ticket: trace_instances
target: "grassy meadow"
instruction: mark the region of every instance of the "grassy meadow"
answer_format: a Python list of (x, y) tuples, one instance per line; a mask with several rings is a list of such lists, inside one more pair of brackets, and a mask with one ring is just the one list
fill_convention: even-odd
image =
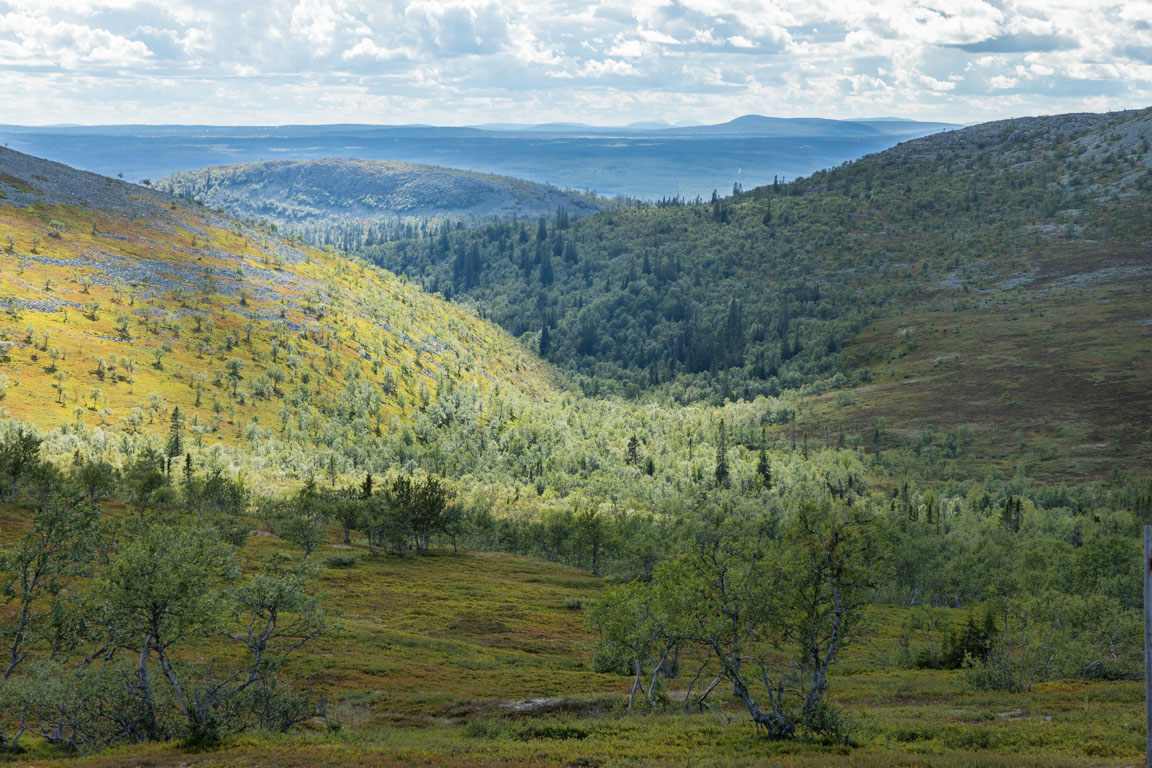
[[(289, 676), (326, 692), (335, 731), (318, 720), (285, 735), (259, 732), (237, 736), (218, 749), (190, 750), (175, 743), (120, 747), (94, 755), (69, 757), (32, 740), (24, 741), (25, 753), (0, 757), (11, 765), (71, 768), (126, 766), (660, 766), (1132, 766), (1139, 762), (1143, 747), (1143, 696), (1140, 682), (1041, 682), (1023, 694), (977, 691), (966, 688), (960, 672), (906, 669), (897, 664), (900, 626), (912, 609), (879, 605), (869, 610), (867, 636), (853, 644), (833, 673), (833, 700), (849, 717), (856, 743), (850, 746), (809, 739), (773, 743), (758, 736), (724, 683), (716, 689), (706, 712), (684, 712), (675, 706), (663, 713), (625, 710), (629, 678), (591, 671), (594, 639), (581, 617), (606, 582), (585, 572), (532, 558), (484, 552), (433, 551), (407, 556), (370, 555), (364, 547), (340, 545), (338, 531), (332, 528), (329, 544), (311, 555), (326, 563), (319, 585), (326, 610), (338, 618), (337, 628), (291, 662)], [(242, 550), (242, 560), (251, 563), (275, 550), (300, 556), (274, 536), (254, 532)], [(670, 699), (682, 698), (694, 666), (684, 658), (681, 677), (668, 681)], [(3, 520), (5, 532), (19, 531), (21, 512), (9, 509)]]

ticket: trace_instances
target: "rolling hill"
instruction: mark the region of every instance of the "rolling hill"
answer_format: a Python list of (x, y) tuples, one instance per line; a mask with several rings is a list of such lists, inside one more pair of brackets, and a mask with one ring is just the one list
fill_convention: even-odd
[(40, 427), (62, 427), (89, 434), (96, 429), (134, 435), (162, 432), (173, 406), (178, 407), (198, 450), (233, 445), (257, 455), (261, 442), (276, 437), (274, 464), (315, 465), (318, 450), (338, 447), (342, 456), (356, 444), (362, 457), (369, 455), (371, 442), (416, 405), (457, 384), (483, 391), (495, 386), (528, 392), (550, 391), (549, 375), (506, 334), (457, 307), (429, 296), (377, 268), (289, 244), (263, 231), (215, 214), (190, 201), (6, 150), (0, 150), (0, 404), (3, 414)]
[(476, 221), (498, 216), (520, 216), (531, 220), (541, 215), (554, 215), (560, 207), (577, 216), (606, 208), (608, 201), (518, 179), (407, 163), (330, 158), (322, 160), (278, 161), (206, 168), (174, 174), (157, 181), (156, 187), (177, 196), (195, 199), (209, 206), (226, 208), (232, 215), (269, 221), (286, 229), (317, 220), (394, 222), (398, 223), (439, 219)]

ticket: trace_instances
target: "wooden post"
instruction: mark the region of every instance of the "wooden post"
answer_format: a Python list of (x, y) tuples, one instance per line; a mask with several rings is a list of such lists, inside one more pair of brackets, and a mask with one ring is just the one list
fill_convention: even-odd
[(1152, 525), (1145, 525), (1144, 530), (1143, 586), (1144, 608), (1144, 656), (1146, 697), (1146, 762), (1148, 768), (1152, 768)]

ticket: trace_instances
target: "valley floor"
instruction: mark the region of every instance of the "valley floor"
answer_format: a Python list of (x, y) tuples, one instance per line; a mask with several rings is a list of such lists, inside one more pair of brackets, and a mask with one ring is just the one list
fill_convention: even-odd
[[(966, 691), (958, 672), (901, 669), (893, 662), (904, 607), (878, 607), (871, 613), (871, 630), (844, 659), (832, 684), (835, 701), (849, 716), (858, 745), (853, 748), (804, 740), (775, 744), (758, 737), (735, 702), (718, 696), (713, 712), (657, 714), (624, 711), (629, 680), (590, 671), (593, 637), (583, 628), (582, 611), (595, 597), (603, 581), (584, 572), (529, 558), (496, 554), (437, 552), (426, 556), (385, 557), (334, 544), (313, 554), (327, 561), (322, 583), (341, 628), (296, 661), (293, 676), (327, 692), (339, 730), (314, 727), (283, 735), (246, 733), (214, 751), (190, 752), (175, 744), (127, 747), (96, 755), (66, 757), (31, 742), (27, 753), (6, 759), (18, 765), (87, 768), (122, 766), (659, 766), (1122, 766), (1139, 764), (1144, 743), (1142, 686), (1137, 682), (1040, 684), (1023, 694)], [(274, 536), (251, 537), (243, 552), (252, 561), (282, 546)], [(687, 681), (673, 680), (672, 700)]]

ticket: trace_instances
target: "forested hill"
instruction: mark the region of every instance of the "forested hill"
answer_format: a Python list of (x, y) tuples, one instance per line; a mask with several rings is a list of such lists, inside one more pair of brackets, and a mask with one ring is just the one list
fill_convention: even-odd
[(222, 207), (238, 217), (267, 220), (286, 230), (306, 234), (313, 242), (334, 244), (344, 249), (358, 244), (421, 231), (420, 224), (432, 219), (468, 221), (515, 215), (533, 218), (542, 214), (553, 215), (561, 207), (574, 217), (602, 209), (608, 201), (546, 185), (503, 176), (401, 162), (331, 158), (322, 160), (288, 160), (213, 167), (177, 173), (160, 180), (156, 186), (179, 196), (193, 198), (212, 207)]
[(1075, 422), (1077, 446), (1106, 455), (1121, 433), (1143, 445), (1149, 436), (1126, 433), (1123, 424), (1149, 423), (1150, 368), (1149, 264), (1152, 114), (1145, 110), (1104, 115), (1070, 115), (1003, 121), (925, 137), (793, 183), (772, 185), (697, 204), (674, 199), (649, 207), (610, 211), (568, 222), (505, 222), (372, 248), (364, 252), (377, 263), (420, 280), (427, 288), (474, 305), (580, 380), (586, 391), (637, 394), (654, 389), (683, 401), (749, 397), (802, 387), (813, 395), (833, 388), (845, 393), (834, 415), (869, 433), (878, 419), (891, 418), (910, 429), (999, 422), (1001, 448), (1030, 430)]
[(265, 232), (175, 197), (0, 148), (0, 413), (43, 428), (119, 430), (132, 438), (163, 431), (175, 406), (199, 452), (217, 445), (240, 445), (255, 458), (267, 437), (276, 436), (281, 454), (296, 452), (306, 467), (328, 449), (363, 457), (372, 442), (421, 404), (458, 384), (483, 392), (493, 385), (534, 394), (551, 390), (542, 366), (499, 329), (372, 266), (289, 244)]

